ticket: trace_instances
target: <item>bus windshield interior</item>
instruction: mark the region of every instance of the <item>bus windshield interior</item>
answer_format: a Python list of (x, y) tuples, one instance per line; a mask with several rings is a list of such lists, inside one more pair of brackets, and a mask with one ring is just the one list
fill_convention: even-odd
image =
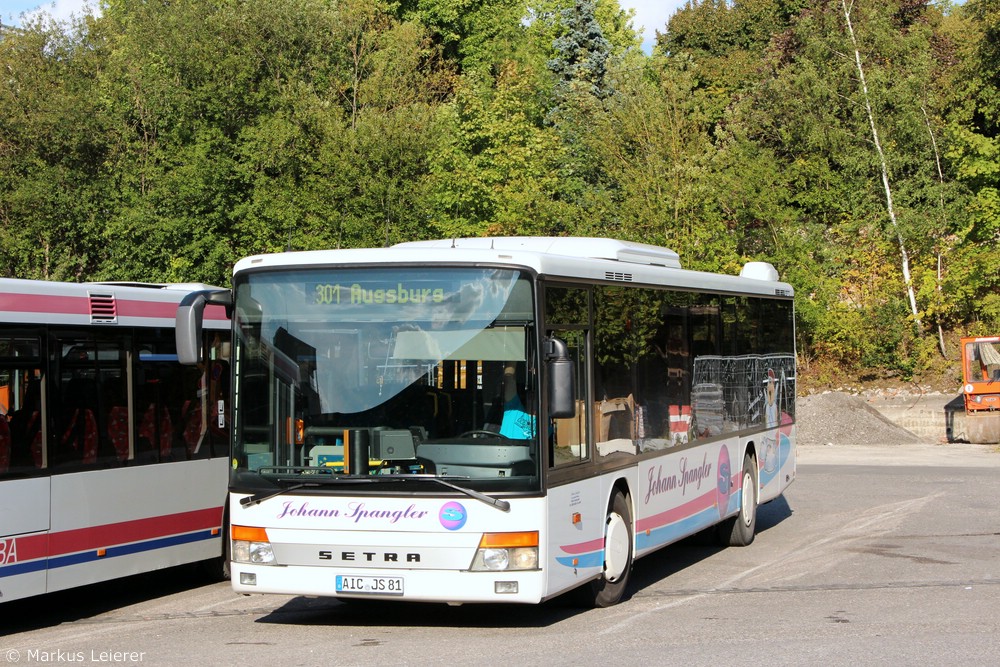
[(511, 269), (311, 269), (254, 272), (237, 281), (235, 315), (236, 348), (235, 403), (237, 431), (234, 455), (237, 477), (308, 479), (322, 473), (339, 480), (378, 475), (377, 481), (425, 475), (462, 479), (462, 484), (486, 490), (524, 490), (538, 487), (537, 382), (531, 282)]

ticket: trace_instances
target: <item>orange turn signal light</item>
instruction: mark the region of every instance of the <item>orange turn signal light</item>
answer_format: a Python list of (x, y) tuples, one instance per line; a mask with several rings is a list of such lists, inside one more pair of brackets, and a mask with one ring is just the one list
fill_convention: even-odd
[(479, 544), (480, 548), (505, 548), (528, 547), (538, 547), (538, 531), (527, 531), (525, 532), (497, 533), (484, 533)]
[(241, 541), (264, 542), (270, 542), (265, 529), (260, 527), (251, 527), (245, 526), (231, 525), (231, 535), (233, 540)]

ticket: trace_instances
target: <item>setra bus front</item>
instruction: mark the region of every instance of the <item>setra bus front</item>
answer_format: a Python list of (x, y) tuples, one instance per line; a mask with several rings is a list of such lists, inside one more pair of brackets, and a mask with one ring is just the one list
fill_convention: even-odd
[(538, 602), (547, 595), (543, 573), (545, 516), (538, 431), (540, 364), (547, 364), (544, 347), (555, 345), (537, 332), (531, 277), (511, 267), (376, 267), (372, 266), (237, 269), (233, 290), (235, 435), (230, 486), (233, 585), (237, 592), (392, 598), (457, 603), (475, 601)]

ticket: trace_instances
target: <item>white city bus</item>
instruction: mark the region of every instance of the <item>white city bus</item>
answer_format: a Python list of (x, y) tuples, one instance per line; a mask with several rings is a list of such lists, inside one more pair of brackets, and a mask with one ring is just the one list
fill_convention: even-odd
[(401, 244), (390, 248), (321, 251), (254, 256), (236, 263), (232, 291), (195, 294), (178, 310), (178, 351), (182, 361), (196, 359), (200, 313), (207, 303), (233, 307), (234, 439), (230, 479), (232, 580), (235, 591), (444, 602), (539, 602), (576, 588), (588, 603), (606, 607), (622, 599), (634, 559), (709, 527), (727, 544), (746, 545), (754, 539), (757, 505), (778, 497), (795, 476), (794, 435), (795, 367), (792, 289), (769, 264), (749, 263), (738, 277), (683, 270), (675, 252), (654, 246), (593, 238), (518, 238), (459, 239)]
[(229, 323), (223, 308), (207, 310), (202, 344), (207, 356), (198, 367), (178, 364), (175, 341), (176, 310), (183, 296), (207, 288), (203, 285), (73, 284), (0, 278), (0, 603), (179, 564), (222, 558), (228, 453)]

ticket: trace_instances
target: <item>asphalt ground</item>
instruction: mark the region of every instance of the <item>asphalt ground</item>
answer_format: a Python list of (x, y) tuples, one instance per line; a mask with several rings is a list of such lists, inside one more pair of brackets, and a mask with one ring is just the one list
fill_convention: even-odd
[(959, 443), (934, 444), (926, 443), (845, 445), (839, 444), (810, 444), (798, 443), (797, 448), (797, 463), (801, 465), (822, 464), (853, 465), (967, 467), (1000, 468), (1000, 446)]

